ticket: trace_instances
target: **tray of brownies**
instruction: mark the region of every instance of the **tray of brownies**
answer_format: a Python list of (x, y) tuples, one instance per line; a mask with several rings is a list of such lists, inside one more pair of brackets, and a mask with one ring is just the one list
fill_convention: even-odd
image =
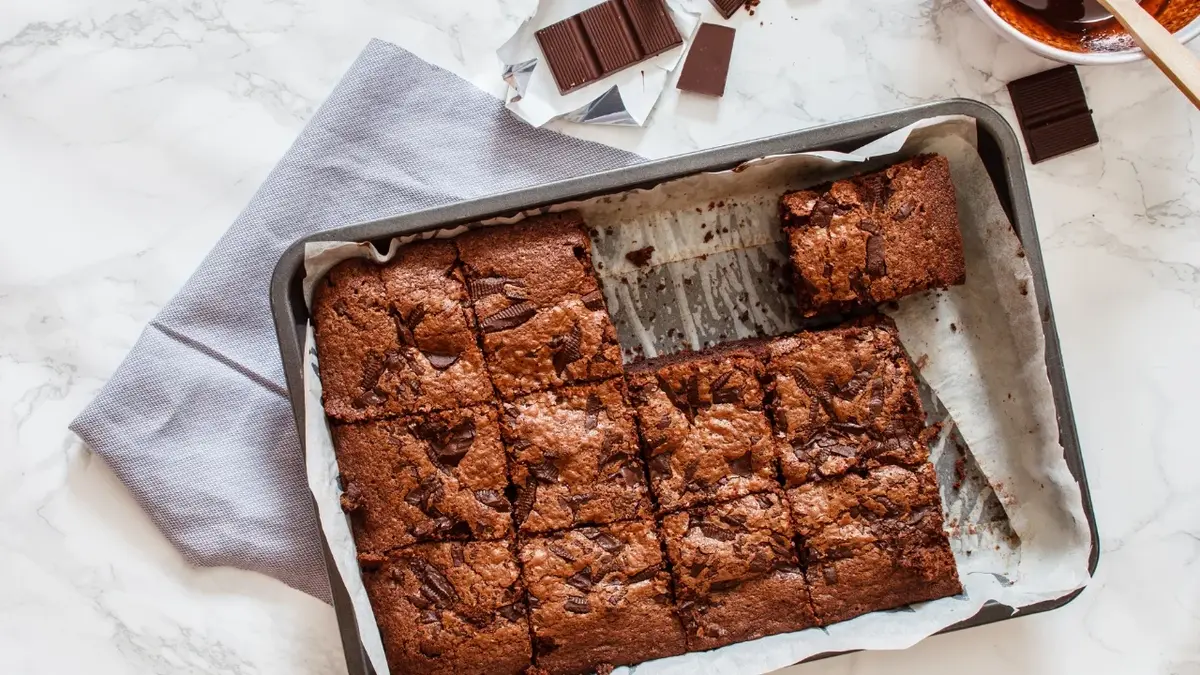
[(427, 212), (348, 227), (297, 243), (277, 268), (272, 300), (351, 673), (590, 673), (637, 665), (639, 673), (754, 673), (853, 648), (902, 648), (930, 634), (1062, 605), (1085, 584), (1095, 564), (1095, 531), (1016, 139), (994, 110), (957, 100), (725, 148)]

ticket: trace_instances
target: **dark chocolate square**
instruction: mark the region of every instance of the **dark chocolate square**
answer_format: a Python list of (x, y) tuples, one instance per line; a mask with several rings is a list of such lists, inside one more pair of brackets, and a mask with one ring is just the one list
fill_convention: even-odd
[(1031, 162), (1038, 163), (1054, 157), (1097, 144), (1099, 139), (1078, 71), (1074, 66), (1067, 65), (1015, 80), (1008, 85), (1010, 95), (1027, 148)]

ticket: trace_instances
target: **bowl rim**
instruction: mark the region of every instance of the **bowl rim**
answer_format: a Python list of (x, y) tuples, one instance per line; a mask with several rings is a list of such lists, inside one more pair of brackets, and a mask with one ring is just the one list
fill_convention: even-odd
[[(1078, 65), (1113, 65), (1138, 61), (1146, 58), (1145, 53), (1139, 48), (1114, 52), (1075, 52), (1054, 47), (1034, 39), (1019, 30), (997, 14), (986, 0), (967, 0), (968, 4), (997, 32), (1013, 41), (1021, 44), (1035, 53), (1047, 58), (1061, 62)], [(1200, 15), (1174, 34), (1184, 45), (1200, 35)]]

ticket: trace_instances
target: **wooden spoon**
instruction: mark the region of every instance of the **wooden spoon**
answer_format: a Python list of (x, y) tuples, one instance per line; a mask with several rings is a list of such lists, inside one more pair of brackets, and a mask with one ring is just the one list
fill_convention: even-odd
[(1191, 101), (1196, 107), (1200, 108), (1200, 61), (1135, 0), (1016, 0), (1050, 23), (1067, 30), (1082, 30), (1115, 17), (1127, 30), (1144, 52)]
[(1136, 0), (1098, 0), (1127, 30), (1144, 52), (1175, 85), (1196, 107), (1200, 108), (1200, 60), (1153, 17), (1140, 6)]

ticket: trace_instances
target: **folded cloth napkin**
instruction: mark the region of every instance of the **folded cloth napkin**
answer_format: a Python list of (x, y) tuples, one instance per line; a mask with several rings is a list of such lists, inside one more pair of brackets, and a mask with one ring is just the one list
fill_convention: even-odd
[(624, 166), (641, 161), (636, 155), (530, 127), (511, 116), (499, 102), (466, 82), (388, 43), (372, 40), (249, 204), (189, 281), (148, 326), (125, 361), (71, 427), (113, 469), (168, 538), (193, 565), (225, 565), (262, 572), (326, 601), (330, 596), (300, 449), (285, 386), (268, 300), (269, 278), (282, 251), (298, 238), (317, 231)]

